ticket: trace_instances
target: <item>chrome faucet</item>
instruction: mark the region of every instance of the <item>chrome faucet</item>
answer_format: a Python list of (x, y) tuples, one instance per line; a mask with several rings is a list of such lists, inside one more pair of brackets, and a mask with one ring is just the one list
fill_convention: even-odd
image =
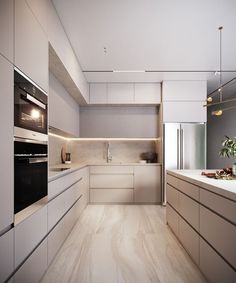
[(112, 161), (112, 157), (110, 149), (110, 144), (108, 141), (107, 146), (107, 163), (110, 163)]

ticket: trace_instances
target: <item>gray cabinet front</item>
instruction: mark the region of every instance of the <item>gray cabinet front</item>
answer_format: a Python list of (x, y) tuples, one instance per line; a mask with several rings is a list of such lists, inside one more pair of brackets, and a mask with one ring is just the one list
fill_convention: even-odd
[(13, 96), (13, 67), (4, 57), (0, 55), (0, 67), (1, 73), (0, 80), (1, 90), (0, 94), (1, 98), (0, 109), (1, 131), (1, 145), (0, 149), (1, 163), (0, 178), (1, 182), (0, 189), (0, 232), (6, 228), (13, 223), (14, 207), (14, 188), (13, 186), (14, 178), (13, 174), (14, 170), (14, 166), (13, 153), (14, 149), (13, 140), (13, 111), (14, 107)]

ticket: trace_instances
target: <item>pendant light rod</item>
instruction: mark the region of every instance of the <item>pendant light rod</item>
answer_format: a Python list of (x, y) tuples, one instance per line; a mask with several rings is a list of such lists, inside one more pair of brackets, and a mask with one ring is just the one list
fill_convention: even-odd
[(219, 29), (220, 37), (220, 55), (219, 53), (220, 57), (219, 59), (220, 67), (220, 79), (219, 94), (220, 102), (222, 102), (222, 34), (223, 26), (221, 26), (217, 29)]
[[(229, 81), (224, 84), (223, 84), (221, 88), (224, 89), (229, 87), (236, 83), (236, 77), (233, 78)], [(218, 89), (216, 89), (213, 91), (209, 94), (208, 95), (209, 98), (210, 96), (213, 97), (218, 94)]]
[(204, 107), (208, 107), (216, 105), (220, 105), (226, 103), (236, 101), (236, 98), (233, 99), (225, 100), (224, 101), (212, 103), (203, 105)]

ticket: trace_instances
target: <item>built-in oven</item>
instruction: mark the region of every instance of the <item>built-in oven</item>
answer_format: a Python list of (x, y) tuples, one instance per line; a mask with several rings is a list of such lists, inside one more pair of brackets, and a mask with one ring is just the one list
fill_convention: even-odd
[(47, 196), (48, 172), (48, 160), (47, 143), (40, 141), (28, 142), (28, 140), (23, 139), (19, 138), (15, 138), (14, 143), (14, 210), (15, 214), (20, 211), (41, 199)]
[(24, 138), (32, 139), (47, 140), (48, 127), (47, 124), (47, 102), (48, 98), (46, 93), (31, 80), (25, 76), (22, 72), (15, 68), (14, 73), (14, 136)]

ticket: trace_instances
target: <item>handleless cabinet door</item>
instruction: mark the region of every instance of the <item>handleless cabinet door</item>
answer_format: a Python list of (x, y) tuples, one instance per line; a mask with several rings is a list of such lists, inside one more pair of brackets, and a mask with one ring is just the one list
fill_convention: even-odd
[(0, 272), (0, 282), (4, 282), (13, 271), (14, 267), (14, 231), (12, 228), (11, 230), (0, 237), (0, 253), (1, 257)]
[(160, 203), (161, 201), (161, 167), (159, 166), (135, 166), (134, 169), (134, 199), (136, 203)]
[(39, 23), (25, 0), (16, 0), (15, 3), (15, 66), (17, 67), (43, 89), (47, 92), (48, 90), (48, 42), (47, 37)]
[(134, 87), (135, 89), (135, 104), (160, 104), (161, 102), (161, 88), (159, 83), (135, 83)]
[(186, 219), (188, 223), (198, 231), (199, 231), (199, 203), (196, 202), (187, 196), (181, 193), (179, 193), (179, 212), (182, 217)]
[(89, 88), (90, 90), (90, 104), (106, 104), (107, 102), (107, 84), (103, 83), (94, 83), (96, 84), (91, 83)]
[(63, 218), (50, 233), (48, 236), (48, 265), (50, 264), (57, 253), (59, 249), (64, 241), (66, 237), (65, 228), (64, 218)]
[(179, 216), (175, 210), (167, 203), (166, 215), (166, 219), (167, 223), (170, 227), (177, 237), (179, 237)]
[(47, 268), (47, 239), (45, 239), (37, 248), (20, 268), (16, 273), (14, 276), (14, 282), (17, 283), (38, 283), (45, 272)]
[(200, 232), (203, 237), (236, 269), (236, 246), (234, 243), (236, 239), (236, 226), (232, 224), (203, 206), (200, 206)]
[(13, 16), (14, 10), (14, 0), (1, 0), (0, 3), (0, 32), (1, 36), (0, 45), (0, 53), (6, 57), (7, 59), (13, 63), (13, 22), (14, 14)]
[(199, 264), (199, 242), (200, 236), (183, 220), (180, 216), (179, 219), (179, 238), (182, 244), (193, 259), (195, 262), (195, 263)]
[(231, 283), (235, 283), (236, 281), (236, 272), (221, 258), (201, 237), (200, 240), (200, 268), (203, 273), (206, 277), (210, 283), (220, 283), (224, 282)]
[(1, 145), (0, 149), (1, 163), (0, 178), (1, 182), (0, 189), (0, 232), (6, 228), (13, 223), (14, 207), (14, 174), (13, 176), (14, 169), (13, 150), (14, 152), (13, 137), (13, 124), (14, 126), (13, 117), (14, 102), (13, 97), (13, 67), (5, 58), (0, 55), (0, 71), (2, 75), (0, 75), (0, 84), (1, 88), (0, 97), (1, 101), (0, 106), (1, 134)]
[(134, 102), (134, 85), (129, 83), (110, 83), (112, 84), (108, 84), (107, 95), (107, 103), (110, 104), (133, 104)]
[(46, 235), (47, 233), (47, 206), (44, 206), (15, 227), (15, 267), (18, 267), (24, 260), (33, 250)]

